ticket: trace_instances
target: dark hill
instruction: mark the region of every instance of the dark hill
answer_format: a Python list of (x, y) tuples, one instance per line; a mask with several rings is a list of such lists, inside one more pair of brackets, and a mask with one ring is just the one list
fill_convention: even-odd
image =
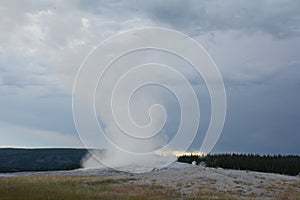
[(85, 149), (67, 149), (63, 148), (59, 149), (58, 148), (50, 149), (24, 149), (6, 148), (2, 148), (0, 151), (0, 172), (9, 172), (32, 171), (39, 171), (62, 170), (68, 170), (80, 168), (81, 161), (85, 156), (89, 152)]

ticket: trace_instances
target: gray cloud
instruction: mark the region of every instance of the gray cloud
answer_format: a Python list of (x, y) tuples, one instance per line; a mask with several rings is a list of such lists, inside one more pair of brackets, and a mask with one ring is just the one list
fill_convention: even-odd
[(300, 15), (298, 11), (300, 4), (298, 1), (293, 1), (289, 0), (285, 1), (249, 1), (245, 2), (236, 0), (224, 2), (220, 0), (205, 1), (194, 0), (182, 1), (184, 0), (150, 1), (138, 1), (78, 1), (77, 5), (79, 9), (83, 9), (96, 14), (108, 16), (114, 19), (127, 19), (135, 17), (148, 17), (158, 24), (164, 25), (191, 34), (196, 35), (210, 31), (217, 31), (240, 30), (247, 34), (252, 34), (255, 32), (264, 32), (272, 35), (277, 38), (283, 38), (299, 36), (300, 32)]
[(196, 1), (163, 1), (165, 2), (148, 3), (144, 8), (149, 16), (159, 22), (170, 24), (172, 28), (179, 29), (188, 33), (196, 34), (203, 33), (207, 31), (215, 31), (240, 30), (247, 34), (250, 34), (261, 31), (272, 35), (278, 38), (285, 38), (293, 36), (299, 36), (300, 32), (300, 15), (298, 11), (300, 4), (298, 1), (249, 1), (245, 2), (241, 1), (228, 1), (225, 3), (219, 0), (207, 1)]
[[(300, 1), (217, 1), (96, 1), (69, 1), (28, 1), (24, 2), (10, 1), (1, 1), (0, 6), (0, 111), (0, 121), (19, 127), (49, 131), (64, 135), (76, 136), (71, 109), (71, 91), (74, 77), (80, 63), (87, 53), (97, 44), (109, 36), (120, 31), (143, 26), (161, 26), (178, 30), (192, 36), (206, 48), (219, 67), (224, 79), (228, 96), (228, 115), (223, 134), (214, 151), (231, 151), (269, 153), (300, 153), (298, 148), (300, 111), (298, 104), (300, 100), (299, 90), (300, 64), (299, 54), (300, 48)], [(204, 135), (200, 135), (191, 148), (197, 149)], [(197, 87), (204, 84), (190, 75), (190, 80)], [(210, 116), (206, 107), (203, 114)], [(0, 141), (6, 141), (2, 133)], [(209, 104), (206, 99), (202, 107)], [(205, 125), (199, 132), (205, 132)], [(172, 111), (173, 104), (167, 107)], [(170, 119), (173, 124), (177, 121)], [(202, 94), (197, 94), (200, 99)], [(16, 144), (21, 145), (20, 140)]]

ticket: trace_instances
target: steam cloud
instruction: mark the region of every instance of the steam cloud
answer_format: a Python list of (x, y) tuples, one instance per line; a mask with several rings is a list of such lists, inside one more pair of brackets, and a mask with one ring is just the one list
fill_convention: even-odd
[[(209, 81), (212, 84), (206, 84), (212, 103), (217, 109), (212, 109), (212, 119), (210, 123), (202, 145), (203, 152), (210, 151), (217, 141), (224, 123), (226, 106), (224, 85), (217, 68), (204, 49), (187, 36), (171, 30), (156, 28), (146, 28), (129, 31), (111, 38), (103, 42), (99, 48), (95, 48), (84, 61), (77, 75), (73, 92), (73, 112), (77, 130), (83, 143), (88, 149), (96, 149), (89, 152), (92, 156), (83, 163), (83, 167), (101, 167), (105, 166), (124, 171), (137, 172), (149, 171), (155, 168), (161, 168), (172, 163), (177, 158), (171, 152), (176, 151), (186, 151), (197, 136), (200, 119), (199, 101), (194, 87), (191, 82), (202, 76), (205, 81)], [(171, 128), (177, 123), (177, 131)], [(168, 109), (169, 103), (173, 105)], [(179, 109), (174, 110), (174, 105)], [(105, 150), (101, 150), (105, 145)]]

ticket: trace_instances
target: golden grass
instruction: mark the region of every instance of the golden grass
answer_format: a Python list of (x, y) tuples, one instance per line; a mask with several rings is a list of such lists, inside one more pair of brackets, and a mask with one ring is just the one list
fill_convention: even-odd
[[(32, 176), (10, 177), (0, 177), (0, 200), (19, 200), (17, 199), (33, 200), (37, 199), (46, 200), (93, 199), (99, 199), (103, 200), (110, 199), (130, 199), (134, 200), (145, 199), (193, 199), (197, 200), (220, 199), (228, 200), (231, 199), (250, 199), (258, 197), (255, 193), (246, 195), (241, 188), (235, 188), (231, 190), (223, 191), (219, 190), (211, 185), (199, 185), (198, 188), (192, 189), (192, 186), (198, 185), (193, 183), (188, 186), (180, 182), (174, 183), (174, 188), (155, 181), (141, 184), (140, 180), (131, 177), (127, 178), (112, 178), (112, 176), (104, 175), (95, 176), (79, 175), (30, 175)], [(279, 190), (279, 194), (272, 191), (272, 198), (280, 200), (300, 200), (299, 188), (300, 182), (293, 182), (286, 186), (286, 188)], [(192, 192), (187, 193), (184, 189), (184, 188), (191, 188)], [(268, 192), (266, 185), (262, 185), (262, 188)], [(184, 192), (176, 191), (181, 188)], [(271, 197), (269, 194), (265, 196)], [(239, 182), (234, 182), (238, 185)]]
[(279, 194), (277, 198), (279, 200), (300, 200), (300, 196), (299, 192), (296, 191), (296, 190), (289, 188), (287, 188), (287, 189), (280, 193)]
[(236, 198), (232, 196), (230, 196), (224, 191), (218, 190), (217, 188), (210, 186), (201, 186), (193, 193), (189, 196), (184, 199), (195, 200), (209, 200), (213, 199), (224, 200), (235, 200)]
[(29, 200), (42, 199), (52, 200), (67, 199), (104, 199), (137, 199), (172, 199), (178, 197), (178, 193), (170, 188), (154, 184), (155, 185), (136, 184), (132, 182), (136, 179), (106, 179), (84, 176), (68, 176), (52, 175), (50, 176), (28, 176), (20, 177), (0, 178), (0, 199), (10, 200), (21, 199)]

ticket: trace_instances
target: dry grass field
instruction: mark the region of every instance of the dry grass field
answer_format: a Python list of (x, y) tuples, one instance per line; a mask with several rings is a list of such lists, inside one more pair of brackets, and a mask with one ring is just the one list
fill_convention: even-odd
[(95, 178), (94, 176), (50, 175), (44, 176), (26, 176), (18, 177), (0, 178), (0, 199), (29, 199), (27, 200), (36, 199), (86, 199), (159, 199), (173, 199), (180, 195), (172, 189), (158, 185), (135, 184), (133, 179), (104, 179), (100, 177)]
[(135, 174), (122, 172), (102, 173), (83, 171), (79, 172), (75, 171), (71, 173), (31, 173), (7, 175), (0, 176), (0, 199), (5, 200), (26, 199), (30, 200), (41, 199), (65, 200), (72, 199), (135, 199), (201, 199), (267, 199), (290, 200), (296, 200), (300, 199), (300, 178), (279, 175), (240, 171), (195, 167), (190, 167), (179, 169), (166, 169), (147, 173)]

